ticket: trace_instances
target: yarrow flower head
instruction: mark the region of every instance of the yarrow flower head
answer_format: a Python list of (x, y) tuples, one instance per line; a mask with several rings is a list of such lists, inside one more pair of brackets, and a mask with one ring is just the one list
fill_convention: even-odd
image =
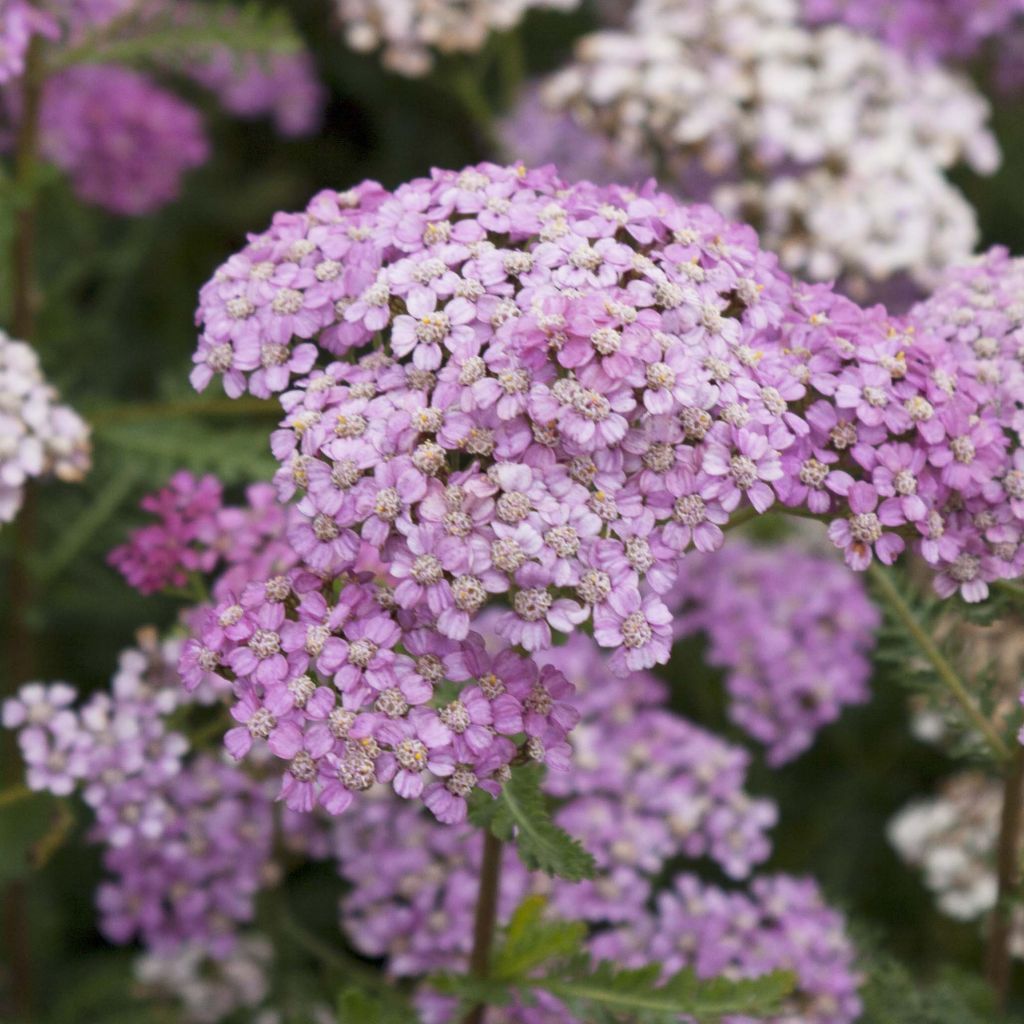
[[(586, 131), (607, 137), (612, 155), (625, 168), (639, 161), (661, 166), (664, 186), (675, 181), (678, 194), (707, 197), (726, 213), (757, 225), (767, 247), (778, 251), (786, 268), (817, 281), (844, 275), (849, 287), (862, 291), (896, 275), (930, 286), (939, 271), (971, 254), (978, 233), (973, 210), (945, 176), (949, 168), (964, 161), (980, 173), (992, 173), (998, 162), (998, 148), (987, 126), (988, 103), (968, 81), (933, 63), (918, 63), (871, 37), (841, 24), (812, 28), (801, 21), (798, 0), (639, 0), (621, 29), (594, 32), (577, 42), (575, 61), (540, 84), (541, 98), (551, 110), (576, 120), (575, 134)], [(546, 134), (534, 135), (532, 122), (517, 134), (514, 120), (505, 146), (517, 151), (519, 136), (538, 163), (556, 158), (564, 136), (546, 153), (532, 149)], [(887, 24), (894, 20), (885, 4), (870, 5)], [(592, 142), (577, 148), (577, 154), (601, 152)]]
[(437, 54), (470, 53), (480, 50), (491, 34), (515, 28), (529, 10), (536, 8), (569, 11), (578, 6), (579, 0), (439, 0), (425, 5), (419, 0), (333, 0), (348, 45), (359, 51), (371, 51), (382, 47), (382, 60), (389, 69), (408, 76), (421, 76), (430, 72)]
[[(288, 796), (297, 807), (318, 796), (339, 810), (375, 781), (390, 782), (454, 822), (465, 813), (466, 783), (497, 786), (517, 747), (509, 709), (470, 703), (446, 721), (431, 696), (442, 681), (474, 685), (464, 667), (486, 609), (503, 641), (537, 654), (590, 619), (597, 643), (615, 649), (611, 667), (622, 674), (668, 661), (673, 634), (665, 600), (686, 549), (716, 550), (729, 517), (742, 508), (761, 513), (777, 502), (830, 520), (829, 535), (855, 569), (892, 561), (909, 543), (934, 566), (938, 591), (980, 600), (990, 580), (1019, 574), (1022, 560), (1013, 494), (1016, 405), (1001, 398), (1004, 348), (977, 344), (964, 312), (947, 310), (942, 291), (904, 320), (861, 308), (826, 287), (795, 286), (744, 230), (703, 207), (684, 207), (654, 189), (565, 185), (553, 171), (487, 165), (438, 172), (388, 192), (373, 182), (315, 196), (304, 213), (282, 215), (221, 268), (201, 293), (198, 318), (203, 330), (192, 379), (200, 388), (220, 374), (229, 393), (280, 394), (285, 417), (271, 438), (279, 499), (292, 502), (285, 537), (293, 557), (274, 579), (239, 577), (196, 622), (195, 658), (238, 683), (248, 723), (260, 701), (289, 741), (270, 745), (289, 762)], [(292, 708), (281, 725), (279, 691), (306, 676), (342, 699), (333, 711)], [(557, 751), (572, 723), (561, 719), (550, 736), (530, 733), (530, 756), (564, 767)], [(469, 721), (491, 735), (492, 747), (469, 743), (452, 724)], [(547, 697), (561, 701), (562, 682), (551, 680)]]
[(81, 480), (90, 467), (91, 456), (90, 433), (87, 424), (69, 407), (58, 402), (56, 390), (44, 379), (35, 350), (26, 343), (12, 339), (0, 330), (0, 522), (9, 522), (15, 517), (23, 501), (25, 483), (31, 478), (51, 476), (71, 483)]

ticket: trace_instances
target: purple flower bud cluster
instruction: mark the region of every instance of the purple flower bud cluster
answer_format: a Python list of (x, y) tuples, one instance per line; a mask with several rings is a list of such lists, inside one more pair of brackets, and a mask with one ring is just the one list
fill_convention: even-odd
[(144, 498), (139, 507), (157, 518), (157, 522), (131, 531), (128, 542), (111, 551), (108, 560), (133, 588), (147, 595), (167, 588), (184, 588), (195, 574), (209, 577), (216, 572), (213, 595), (216, 600), (230, 595), (252, 580), (275, 575), (297, 564), (297, 557), (285, 539), (289, 510), (277, 502), (273, 488), (265, 484), (251, 485), (246, 492), (246, 503), (241, 506), (225, 506), (221, 482), (210, 474), (199, 479), (185, 470), (175, 473), (165, 488)]
[(32, 478), (51, 475), (68, 482), (80, 481), (90, 467), (89, 427), (70, 407), (58, 403), (56, 390), (44, 379), (35, 350), (27, 343), (14, 340), (0, 330), (0, 523), (12, 521), (22, 504), (26, 482)]
[(113, 942), (126, 943), (137, 937), (151, 950), (168, 951), (191, 942), (218, 956), (232, 950), (237, 924), (252, 919), (254, 894), (273, 879), (273, 788), (204, 753), (185, 761), (190, 742), (171, 727), (169, 716), (186, 700), (175, 671), (179, 643), (158, 644), (153, 637), (141, 637), (141, 647), (124, 652), (109, 691), (96, 693), (75, 709), (76, 690), (65, 684), (28, 684), (3, 704), (3, 726), (17, 730), (30, 788), (65, 796), (77, 791), (95, 815), (89, 838), (103, 847), (103, 863), (110, 876), (96, 893), (103, 933)]
[(69, 175), (76, 193), (119, 214), (137, 215), (149, 212), (178, 196), (182, 175), (206, 161), (208, 148), (199, 111), (138, 72), (112, 64), (76, 67), (60, 73), (46, 85), (42, 113), (42, 146), (45, 156)]
[(820, 728), (837, 719), (844, 707), (866, 701), (871, 668), (869, 657), (881, 619), (859, 578), (828, 557), (816, 554), (795, 542), (760, 548), (737, 540), (712, 556), (695, 553), (685, 559), (673, 594), (683, 612), (674, 618), (678, 637), (703, 633), (708, 639), (706, 663), (724, 670), (730, 719), (767, 747), (767, 762), (774, 766), (791, 760), (810, 746)]
[(791, 970), (797, 977), (797, 988), (780, 1013), (764, 1018), (733, 1014), (722, 1018), (723, 1024), (754, 1024), (761, 1019), (773, 1024), (845, 1024), (860, 1018), (861, 1005), (857, 992), (861, 980), (855, 969), (855, 952), (845, 932), (843, 917), (825, 903), (814, 880), (777, 874), (756, 878), (747, 892), (725, 890), (684, 873), (657, 897), (655, 909), (643, 924), (609, 931), (597, 936), (592, 943), (595, 956), (635, 968), (656, 959), (669, 972), (691, 966), (700, 977), (756, 977), (774, 970)]
[[(184, 174), (205, 162), (210, 152), (199, 110), (144, 74), (116, 63), (78, 64), (47, 78), (41, 112), (41, 146), (44, 157), (68, 174), (76, 194), (121, 215), (143, 215), (178, 197)], [(272, 116), (282, 135), (301, 135), (317, 129), (326, 94), (316, 78), (311, 55), (304, 51), (268, 55), (208, 46), (184, 56), (172, 53), (159, 58), (164, 70), (185, 76), (214, 92), (228, 111), (240, 117)], [(94, 33), (129, 38), (164, 29), (168, 19), (185, 26), (213, 17), (230, 17), (224, 12), (203, 11), (203, 5), (158, 0), (139, 6), (120, 0), (101, 0), (55, 4), (52, 13), (16, 0), (0, 16), (0, 85), (8, 81), (13, 87), (0, 98), (11, 129), (17, 122), (22, 101), (14, 80), (24, 72), (24, 51), (32, 33), (44, 34), (59, 46), (75, 46)], [(4, 146), (10, 147), (12, 131), (4, 130)]]

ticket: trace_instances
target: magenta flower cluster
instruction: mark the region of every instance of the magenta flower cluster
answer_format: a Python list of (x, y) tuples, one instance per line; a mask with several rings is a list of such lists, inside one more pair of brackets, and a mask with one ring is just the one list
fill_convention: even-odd
[[(209, 148), (200, 111), (148, 75), (117, 63), (76, 64), (46, 78), (41, 111), (41, 150), (46, 159), (65, 172), (79, 197), (122, 215), (143, 215), (178, 197), (184, 175), (207, 160)], [(240, 117), (271, 116), (283, 135), (303, 135), (317, 128), (326, 97), (308, 52), (269, 54), (235, 51), (223, 46), (207, 46), (187, 56), (170, 54), (157, 60), (161, 70), (190, 79), (212, 92), (228, 112)], [(94, 36), (102, 41), (104, 32), (127, 33), (129, 39), (149, 31), (161, 32), (169, 18), (187, 26), (203, 18), (227, 16), (224, 10), (212, 14), (195, 4), (160, 0), (131, 11), (131, 5), (119, 0), (35, 7), (17, 0), (0, 14), (0, 85), (7, 85), (0, 106), (5, 113), (4, 145), (10, 147), (21, 109), (20, 83), (29, 38), (35, 33), (47, 37), (55, 47), (73, 47)]]
[(274, 787), (204, 753), (187, 759), (190, 744), (182, 733), (171, 728), (169, 715), (188, 701), (174, 670), (180, 643), (158, 644), (153, 634), (140, 637), (141, 647), (124, 652), (109, 691), (97, 692), (75, 708), (76, 690), (65, 684), (28, 684), (3, 705), (3, 726), (17, 731), (29, 787), (64, 797), (77, 791), (94, 813), (89, 838), (103, 848), (103, 865), (111, 877), (96, 892), (102, 932), (113, 942), (126, 943), (137, 937), (151, 950), (171, 950), (186, 942), (197, 943), (219, 956), (233, 947), (237, 925), (252, 918), (254, 894), (271, 880), (274, 825), (273, 805)]
[(767, 762), (774, 766), (789, 761), (810, 746), (821, 727), (837, 719), (845, 707), (867, 701), (871, 668), (869, 657), (881, 619), (860, 578), (833, 560), (794, 542), (759, 547), (737, 540), (713, 555), (692, 554), (684, 561), (673, 594), (682, 612), (673, 618), (678, 638), (700, 633), (707, 637), (706, 664), (724, 670), (730, 719), (767, 748)]

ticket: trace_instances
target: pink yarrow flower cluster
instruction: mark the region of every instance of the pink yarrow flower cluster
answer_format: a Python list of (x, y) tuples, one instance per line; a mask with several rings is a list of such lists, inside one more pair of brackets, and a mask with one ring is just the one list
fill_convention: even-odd
[[(497, 785), (515, 754), (516, 717), (535, 684), (556, 701), (562, 680), (516, 681), (494, 694), (475, 692), (478, 618), (496, 608), (495, 629), (505, 643), (534, 655), (588, 622), (619, 675), (667, 662), (674, 633), (666, 600), (686, 550), (715, 551), (731, 516), (742, 509), (761, 514), (777, 503), (828, 520), (830, 537), (854, 569), (892, 562), (910, 543), (934, 566), (938, 590), (980, 600), (990, 579), (1018, 575), (1022, 563), (1013, 500), (1000, 483), (1011, 470), (1014, 418), (995, 378), (963, 344), (948, 344), (942, 293), (908, 319), (894, 320), (880, 306), (865, 311), (823, 286), (794, 286), (746, 228), (731, 225), (706, 207), (685, 207), (655, 190), (564, 184), (554, 171), (484, 165), (413, 181), (391, 193), (374, 183), (315, 196), (304, 213), (282, 215), (223, 266), (201, 293), (198, 321), (203, 329), (192, 380), (200, 389), (220, 374), (229, 394), (279, 395), (286, 416), (272, 436), (278, 498), (296, 510), (286, 535), (297, 561), (282, 577), (253, 579), (212, 610), (197, 640), (207, 664), (235, 679), (242, 723), (290, 764), (285, 781), (290, 806), (343, 808), (374, 780), (391, 782), (404, 797), (425, 797), (444, 820), (459, 821), (473, 785)], [(529, 755), (556, 765), (570, 722), (554, 717), (529, 738)], [(474, 693), (445, 719), (429, 703), (442, 679)], [(332, 710), (300, 704), (323, 690), (342, 702)], [(491, 746), (456, 739), (473, 725), (490, 731)]]
[[(529, 873), (511, 849), (504, 852), (497, 914), (503, 922), (528, 894), (545, 894), (553, 915), (585, 921), (594, 928), (588, 943), (594, 956), (638, 966), (660, 959), (670, 971), (692, 965), (703, 978), (727, 972), (750, 978), (784, 966), (798, 976), (792, 1003), (771, 1021), (798, 1019), (805, 1024), (847, 1024), (860, 1014), (854, 956), (841, 916), (826, 906), (812, 881), (780, 876), (756, 878), (748, 891), (721, 889), (685, 871), (669, 889), (661, 882), (667, 864), (708, 855), (729, 869), (723, 847), (768, 856), (765, 836), (720, 833), (722, 848), (699, 841), (719, 830), (734, 808), (762, 829), (774, 823), (774, 807), (743, 792), (746, 754), (664, 710), (665, 686), (645, 671), (632, 674), (623, 688), (604, 685), (609, 658), (588, 638), (578, 634), (543, 658), (559, 665), (580, 688), (577, 700), (584, 716), (572, 739), (578, 750), (572, 776), (550, 776), (545, 786), (560, 800), (559, 821), (575, 832), (598, 859), (598, 877), (576, 884)], [(418, 977), (466, 960), (470, 951), (481, 843), (479, 833), (437, 828), (411, 805), (400, 806), (380, 791), (308, 847), (316, 856), (333, 858), (352, 888), (341, 901), (341, 926), (357, 950), (370, 957), (383, 958), (392, 977)], [(537, 1004), (499, 1010), (498, 1020), (528, 1024), (572, 1020), (562, 1004), (542, 998)], [(423, 991), (418, 998), (422, 1021), (440, 1023), (453, 1019), (451, 1002)], [(730, 874), (747, 875), (753, 860)]]
[(109, 690), (97, 692), (76, 706), (77, 692), (67, 684), (28, 683), (2, 705), (3, 727), (17, 731), (29, 788), (63, 797), (77, 792), (93, 812), (90, 840), (103, 848), (103, 864), (110, 876), (96, 891), (101, 930), (112, 942), (127, 943), (138, 937), (151, 951), (171, 951), (188, 942), (220, 957), (232, 950), (238, 925), (252, 919), (254, 895), (269, 882), (274, 833), (273, 786), (206, 754), (189, 757), (189, 740), (170, 726), (169, 716), (195, 701), (182, 691), (175, 668), (180, 642), (158, 644), (155, 631), (140, 633), (140, 646), (123, 652)]
[(821, 727), (837, 719), (845, 707), (867, 701), (871, 665), (869, 657), (881, 619), (860, 577), (847, 571), (838, 561), (793, 542), (759, 548), (738, 540), (713, 555), (692, 554), (685, 560), (673, 593), (681, 611), (673, 620), (678, 638), (703, 632), (708, 640), (706, 663), (725, 670), (729, 718), (766, 747), (768, 763), (778, 766), (808, 749)]

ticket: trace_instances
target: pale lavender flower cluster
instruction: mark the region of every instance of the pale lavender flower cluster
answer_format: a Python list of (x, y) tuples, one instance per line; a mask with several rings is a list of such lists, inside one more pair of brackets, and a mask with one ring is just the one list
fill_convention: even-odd
[(12, 339), (0, 330), (0, 523), (13, 520), (22, 504), (25, 485), (30, 478), (52, 476), (71, 483), (81, 480), (90, 467), (90, 433), (87, 424), (68, 406), (58, 403), (56, 391), (43, 377), (36, 351), (26, 343)]
[(223, 48), (205, 57), (198, 55), (180, 70), (215, 94), (225, 111), (242, 118), (271, 116), (277, 129), (283, 136), (298, 136), (310, 134), (319, 127), (326, 96), (324, 88), (318, 79), (312, 57), (308, 52), (282, 53), (263, 56), (252, 54), (239, 55)]
[(608, 657), (586, 634), (576, 633), (564, 644), (540, 654), (539, 661), (558, 667), (577, 689), (576, 703), (583, 717), (571, 736), (574, 754), (571, 774), (551, 774), (545, 788), (563, 803), (555, 818), (561, 826), (580, 839), (597, 860), (602, 877), (566, 888), (554, 897), (554, 908), (564, 916), (582, 916), (590, 920), (627, 920), (648, 897), (652, 883), (673, 856), (710, 857), (730, 878), (743, 878), (770, 854), (766, 830), (776, 823), (777, 810), (769, 800), (751, 798), (743, 789), (749, 758), (747, 753), (665, 709), (666, 689), (651, 673), (634, 671), (618, 685), (610, 685)]
[(998, 149), (987, 124), (988, 104), (970, 82), (935, 64), (917, 64), (871, 37), (838, 24), (814, 30), (801, 22), (797, 0), (638, 0), (622, 30), (595, 32), (577, 41), (575, 61), (543, 82), (542, 96), (553, 109), (570, 113), (583, 127), (611, 138), (616, 154), (656, 162), (665, 181), (680, 178), (679, 191), (686, 195), (696, 167), (712, 180), (708, 191), (718, 208), (757, 226), (767, 246), (779, 252), (787, 269), (819, 281), (846, 274), (852, 287), (863, 289), (894, 275), (908, 275), (928, 287), (937, 272), (971, 254), (978, 233), (973, 210), (945, 174), (953, 165), (964, 162), (980, 173), (990, 173), (998, 163)]
[(966, 4), (960, 0), (901, 0), (897, 4), (887, 0), (803, 0), (803, 18), (812, 25), (841, 22), (856, 30), (875, 36), (897, 49), (928, 59), (965, 59), (976, 55), (986, 41), (1000, 38), (1024, 12), (1023, 0), (975, 0)]
[(481, 49), (493, 33), (513, 30), (531, 8), (570, 11), (579, 5), (579, 0), (334, 0), (338, 18), (349, 46), (356, 50), (366, 52), (381, 49), (381, 60), (388, 69), (404, 75), (418, 77), (426, 74), (432, 69), (437, 55), (472, 53)]
[(881, 619), (860, 578), (832, 560), (792, 542), (760, 548), (738, 541), (711, 556), (694, 553), (684, 560), (673, 595), (682, 611), (674, 620), (678, 637), (701, 633), (707, 637), (706, 664), (725, 670), (729, 718), (766, 747), (768, 764), (780, 765), (808, 749), (820, 728), (838, 718), (844, 707), (867, 701), (871, 666), (869, 657)]
[(109, 691), (98, 692), (75, 708), (76, 690), (65, 684), (29, 683), (3, 705), (3, 726), (17, 731), (29, 787), (63, 797), (77, 791), (95, 815), (89, 838), (103, 847), (103, 863), (110, 876), (96, 892), (103, 933), (113, 942), (126, 943), (137, 937), (150, 949), (170, 952), (185, 942), (201, 946), (215, 956), (231, 952), (238, 923), (252, 919), (254, 893), (273, 879), (273, 786), (244, 774), (232, 766), (204, 753), (185, 761), (190, 745), (185, 735), (171, 728), (168, 716), (187, 701), (175, 672), (179, 643), (157, 644), (154, 635), (143, 635), (140, 648), (124, 651)]

